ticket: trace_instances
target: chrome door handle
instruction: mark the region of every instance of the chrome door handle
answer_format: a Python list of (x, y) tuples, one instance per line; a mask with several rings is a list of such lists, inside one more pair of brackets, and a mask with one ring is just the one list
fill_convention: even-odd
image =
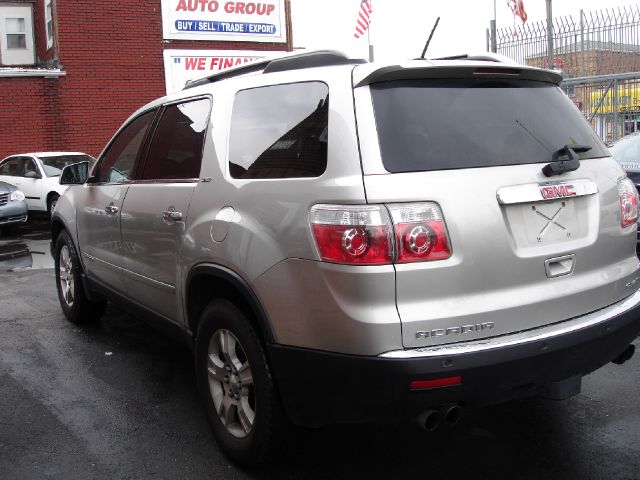
[(175, 211), (170, 210), (166, 211), (162, 211), (162, 219), (166, 222), (170, 223), (171, 222), (177, 222), (182, 220), (182, 214), (183, 213)]
[(109, 215), (114, 215), (118, 213), (119, 209), (114, 205), (112, 204), (105, 207), (105, 212)]

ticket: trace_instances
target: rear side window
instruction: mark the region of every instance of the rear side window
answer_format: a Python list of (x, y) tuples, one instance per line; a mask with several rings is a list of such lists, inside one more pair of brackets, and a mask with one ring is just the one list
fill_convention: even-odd
[(197, 100), (169, 106), (165, 108), (157, 127), (150, 146), (141, 179), (146, 180), (194, 179), (198, 177), (200, 171), (205, 133), (210, 111), (211, 103), (209, 99)]
[(252, 178), (266, 179), (275, 178), (317, 177), (326, 171), (327, 161), (329, 94), (327, 84), (319, 82), (301, 83), (263, 87), (239, 92), (235, 98), (231, 122), (229, 153), (230, 176), (237, 179)]
[(382, 158), (386, 170), (393, 173), (468, 168), (550, 162), (554, 153), (567, 144), (587, 145), (592, 149), (578, 155), (583, 159), (607, 156), (605, 146), (565, 94), (556, 86), (542, 82), (492, 79), (452, 79), (448, 80), (405, 80), (373, 84), (371, 88)]

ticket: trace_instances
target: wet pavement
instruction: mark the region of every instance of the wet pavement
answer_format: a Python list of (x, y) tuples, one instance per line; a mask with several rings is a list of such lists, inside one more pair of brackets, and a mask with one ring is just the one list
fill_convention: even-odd
[[(219, 451), (211, 435), (196, 389), (191, 353), (124, 312), (110, 306), (99, 324), (82, 328), (68, 323), (59, 309), (54, 276), (48, 256), (46, 220), (18, 233), (0, 236), (0, 479), (53, 479), (378, 479), (412, 478), (485, 479), (640, 479), (640, 354), (622, 366), (608, 365), (584, 379), (582, 393), (564, 402), (536, 399), (488, 408), (468, 414), (457, 427), (428, 434), (408, 426), (342, 426), (312, 430), (293, 430), (289, 450), (276, 466), (248, 473), (230, 464)], [(25, 257), (23, 244), (31, 257), (31, 266), (6, 266), (17, 258)], [(15, 254), (9, 259), (9, 245)]]
[(0, 273), (32, 269), (53, 268), (53, 261), (50, 250), (50, 234), (49, 230), (50, 224), (47, 216), (31, 214), (26, 224), (0, 228)]

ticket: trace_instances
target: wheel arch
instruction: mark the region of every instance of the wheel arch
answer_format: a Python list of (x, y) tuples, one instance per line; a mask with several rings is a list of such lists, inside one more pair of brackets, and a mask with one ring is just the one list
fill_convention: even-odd
[(46, 194), (46, 203), (48, 207), (50, 200), (51, 202), (51, 198), (55, 196), (60, 197), (61, 195), (60, 193), (54, 190), (51, 191)]
[(57, 238), (62, 230), (67, 230), (69, 233), (69, 230), (62, 219), (58, 216), (54, 216), (51, 220), (51, 243), (52, 253), (56, 243)]
[(196, 336), (201, 313), (211, 301), (217, 298), (224, 298), (231, 301), (246, 314), (249, 320), (264, 344), (274, 343), (275, 339), (268, 317), (257, 296), (247, 282), (239, 275), (231, 269), (215, 264), (199, 264), (192, 268), (188, 275), (186, 285), (186, 306), (187, 324), (194, 337)]

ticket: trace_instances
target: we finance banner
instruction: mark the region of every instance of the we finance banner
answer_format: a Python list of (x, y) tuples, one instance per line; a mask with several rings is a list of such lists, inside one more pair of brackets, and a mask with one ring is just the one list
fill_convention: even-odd
[(284, 0), (249, 1), (203, 0), (162, 0), (163, 35), (165, 39), (184, 40), (217, 40), (286, 43), (286, 20)]
[(182, 90), (188, 82), (194, 80), (263, 58), (284, 53), (282, 52), (248, 51), (238, 50), (221, 51), (217, 50), (176, 50), (166, 49), (164, 53), (165, 77), (167, 94), (173, 93)]

